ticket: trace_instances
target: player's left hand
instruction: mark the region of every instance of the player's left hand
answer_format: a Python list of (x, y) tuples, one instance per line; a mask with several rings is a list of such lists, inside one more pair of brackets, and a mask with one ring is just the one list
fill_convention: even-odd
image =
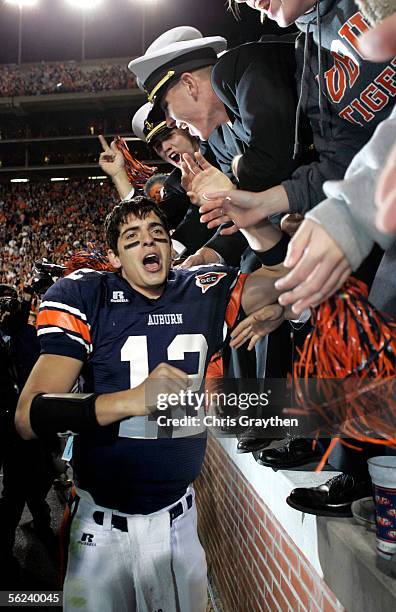
[(325, 230), (321, 226), (310, 219), (305, 219), (289, 244), (288, 251), (284, 264), (285, 268), (292, 268), (291, 272), (275, 283), (275, 287), (282, 292), (278, 299), (281, 306), (292, 305), (292, 311), (296, 314), (300, 314), (306, 307), (315, 307), (332, 295), (335, 291), (341, 287), (351, 273), (351, 267), (346, 257), (341, 249)]
[(239, 348), (249, 340), (249, 344), (246, 350), (250, 351), (254, 348), (258, 340), (278, 328), (285, 319), (284, 314), (284, 308), (277, 303), (267, 305), (248, 316), (242, 322), (238, 324), (232, 332), (230, 346), (233, 348)]
[(199, 151), (195, 153), (195, 160), (188, 154), (183, 154), (182, 172), (186, 178), (188, 175), (189, 185), (187, 194), (193, 204), (199, 206), (204, 202), (203, 195), (204, 191), (232, 190), (236, 188), (230, 179), (217, 168), (209, 163)]

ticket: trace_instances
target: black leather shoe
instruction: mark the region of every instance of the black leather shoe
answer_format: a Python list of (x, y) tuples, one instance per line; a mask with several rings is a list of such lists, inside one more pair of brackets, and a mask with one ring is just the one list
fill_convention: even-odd
[(237, 436), (238, 441), (237, 446), (237, 453), (245, 453), (257, 451), (261, 450), (267, 447), (274, 439), (268, 438), (264, 438), (259, 436), (257, 431), (253, 426), (240, 433)]
[(316, 450), (312, 450), (312, 440), (308, 440), (303, 438), (293, 437), (288, 437), (282, 446), (273, 449), (263, 450), (253, 453), (255, 460), (261, 465), (273, 468), (275, 470), (288, 469), (305, 465), (320, 459), (321, 454)]
[(338, 517), (352, 517), (351, 506), (352, 502), (365, 497), (372, 495), (372, 487), (370, 479), (364, 479), (348, 474), (341, 473), (318, 487), (306, 488), (297, 488), (292, 491), (286, 501), (288, 505), (295, 509), (305, 513), (321, 516)]

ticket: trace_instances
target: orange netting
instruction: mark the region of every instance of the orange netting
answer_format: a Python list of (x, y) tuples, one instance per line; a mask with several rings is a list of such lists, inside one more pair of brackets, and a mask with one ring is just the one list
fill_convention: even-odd
[(118, 135), (115, 139), (115, 144), (122, 153), (125, 161), (125, 167), (129, 181), (135, 188), (142, 188), (148, 179), (157, 172), (157, 168), (146, 165), (137, 160), (131, 153), (125, 140)]
[(75, 252), (71, 256), (71, 257), (64, 262), (66, 267), (65, 275), (69, 274), (79, 269), (86, 268), (92, 269), (98, 271), (116, 272), (116, 270), (110, 263), (105, 253), (94, 248), (94, 245), (88, 245), (88, 249)]
[(321, 433), (325, 430), (334, 432), (334, 438), (321, 463), (322, 466), (337, 441), (349, 445), (338, 434), (358, 441), (396, 447), (396, 320), (378, 311), (368, 302), (366, 285), (351, 277), (342, 289), (316, 309), (312, 316), (313, 330), (307, 337), (294, 368), (293, 377), (300, 414), (315, 415), (319, 418)]

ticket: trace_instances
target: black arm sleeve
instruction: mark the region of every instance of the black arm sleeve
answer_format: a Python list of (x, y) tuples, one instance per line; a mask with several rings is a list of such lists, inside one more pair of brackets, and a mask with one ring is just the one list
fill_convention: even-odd
[(268, 266), (273, 266), (282, 263), (286, 257), (287, 249), (290, 239), (287, 234), (282, 234), (282, 236), (278, 243), (273, 246), (273, 247), (266, 251), (258, 251), (254, 250), (253, 252), (263, 265)]
[(244, 45), (226, 54), (213, 70), (212, 81), (215, 92), (228, 108), (233, 117), (233, 131), (246, 145), (237, 166), (238, 184), (239, 188), (254, 191), (263, 190), (278, 184), (291, 175), (296, 166), (293, 155), (295, 110), (296, 106), (294, 47), (293, 43), (286, 43), (270, 41)]
[(32, 429), (37, 436), (41, 438), (48, 438), (60, 432), (87, 433), (97, 430), (100, 426), (96, 419), (95, 408), (95, 401), (98, 394), (69, 394), (40, 394), (35, 397), (32, 402), (30, 412), (30, 420)]

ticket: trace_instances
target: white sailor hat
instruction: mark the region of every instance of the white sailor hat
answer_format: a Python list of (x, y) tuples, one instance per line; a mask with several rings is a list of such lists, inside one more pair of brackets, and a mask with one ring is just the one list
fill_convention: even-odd
[(193, 27), (187, 26), (179, 26), (164, 33), (151, 44), (144, 55), (131, 61), (128, 66), (129, 70), (136, 76), (138, 86), (147, 93), (149, 102), (154, 102), (161, 93), (161, 89), (171, 81), (177, 78), (184, 72), (198, 69), (216, 63), (218, 54), (227, 48), (227, 41), (220, 36), (208, 37), (203, 37), (200, 31)]
[(167, 128), (165, 115), (159, 104), (155, 106), (148, 102), (138, 109), (132, 120), (132, 131), (137, 137), (148, 144), (152, 143), (155, 139), (161, 135), (164, 136), (166, 133), (171, 131), (171, 128)]

